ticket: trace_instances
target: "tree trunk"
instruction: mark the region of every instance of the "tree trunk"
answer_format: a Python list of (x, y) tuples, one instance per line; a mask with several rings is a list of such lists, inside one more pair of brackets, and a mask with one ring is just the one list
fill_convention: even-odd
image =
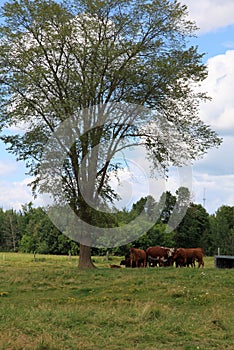
[(95, 266), (92, 261), (91, 258), (91, 247), (89, 246), (84, 245), (80, 244), (80, 252), (79, 259), (78, 268), (84, 269), (88, 269), (95, 268)]

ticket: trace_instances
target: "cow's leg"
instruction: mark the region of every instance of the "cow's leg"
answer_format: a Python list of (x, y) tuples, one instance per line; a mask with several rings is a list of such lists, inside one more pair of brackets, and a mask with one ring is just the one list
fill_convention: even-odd
[(200, 268), (201, 265), (203, 267), (204, 266), (204, 262), (201, 260), (199, 260), (198, 268)]
[(130, 266), (132, 269), (133, 265), (133, 253), (131, 253), (130, 256)]

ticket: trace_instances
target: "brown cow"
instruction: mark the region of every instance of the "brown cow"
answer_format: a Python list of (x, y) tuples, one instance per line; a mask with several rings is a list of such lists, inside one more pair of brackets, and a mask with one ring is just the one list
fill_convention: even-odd
[(143, 267), (146, 267), (146, 252), (144, 250), (135, 248), (130, 248), (130, 267), (133, 267), (135, 261), (136, 267), (141, 267), (143, 261)]
[(198, 269), (200, 266), (204, 267), (204, 263), (203, 259), (204, 253), (202, 249), (203, 248), (177, 248), (173, 256), (173, 258), (176, 263), (176, 267), (181, 266), (188, 266), (188, 264), (195, 264), (195, 261), (198, 261)]
[(186, 262), (185, 264), (185, 261), (184, 256), (180, 256), (180, 255), (174, 259), (174, 256), (172, 261), (176, 263), (176, 267), (195, 267), (195, 259), (194, 257), (190, 258), (192, 257), (187, 257)]
[(121, 268), (121, 266), (114, 264), (110, 264), (110, 268)]
[[(127, 267), (131, 267), (131, 264), (130, 257), (125, 257), (125, 259), (123, 260), (121, 260), (120, 265), (122, 265), (126, 267), (127, 269)], [(136, 266), (136, 264), (134, 260), (132, 263), (132, 268), (135, 268)], [(142, 261), (139, 262), (142, 263)]]
[(150, 267), (151, 266), (158, 266), (156, 265), (163, 266), (171, 266), (173, 265), (173, 261), (172, 256), (174, 252), (174, 249), (172, 248), (156, 246), (152, 247), (147, 248), (146, 252), (147, 256), (147, 261)]

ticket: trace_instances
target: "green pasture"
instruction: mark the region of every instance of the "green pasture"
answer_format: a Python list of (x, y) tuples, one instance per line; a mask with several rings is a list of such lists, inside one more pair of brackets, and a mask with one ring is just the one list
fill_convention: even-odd
[(111, 269), (109, 264), (119, 264), (121, 257), (110, 257), (111, 261), (106, 261), (105, 257), (93, 257), (98, 268), (93, 270), (77, 270), (78, 257), (37, 255), (35, 262), (32, 254), (20, 254), (0, 253), (0, 350), (60, 350), (67, 349), (78, 350), (129, 350), (142, 349), (146, 350), (203, 349), (234, 350), (234, 269), (215, 269), (213, 257), (205, 257), (205, 269), (180, 268), (171, 267), (165, 268)]

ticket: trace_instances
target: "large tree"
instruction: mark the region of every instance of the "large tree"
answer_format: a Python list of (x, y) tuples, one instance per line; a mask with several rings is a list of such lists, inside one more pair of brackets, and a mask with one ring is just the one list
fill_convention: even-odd
[[(116, 153), (133, 145), (142, 145), (146, 148), (153, 167), (165, 169), (171, 164), (179, 166), (204, 154), (210, 148), (221, 143), (216, 134), (200, 120), (198, 114), (199, 102), (206, 99), (206, 95), (193, 88), (205, 79), (207, 70), (196, 47), (190, 45), (188, 38), (195, 34), (196, 27), (187, 17), (187, 8), (176, 1), (158, 0), (123, 0), (109, 1), (89, 0), (47, 1), (13, 0), (2, 7), (3, 23), (1, 27), (0, 66), (1, 88), (1, 127), (24, 126), (25, 132), (14, 130), (13, 134), (2, 135), (1, 139), (8, 144), (8, 149), (20, 159), (25, 161), (30, 173), (36, 179), (33, 183), (34, 189), (49, 192), (58, 203), (67, 204), (81, 220), (95, 226), (100, 217), (97, 210), (117, 197), (110, 184), (111, 175), (121, 166), (115, 160)], [(91, 254), (92, 237), (86, 232), (86, 240), (80, 240), (79, 267), (92, 267)], [(53, 134), (50, 146), (55, 151), (51, 156), (43, 174), (40, 170), (43, 148)], [(59, 128), (67, 120), (72, 121), (72, 128), (64, 135)], [(56, 187), (59, 174), (61, 178), (60, 186)], [(62, 158), (62, 165), (57, 163), (57, 158)], [(74, 141), (70, 145), (68, 139)], [(60, 151), (67, 156), (62, 157)]]

